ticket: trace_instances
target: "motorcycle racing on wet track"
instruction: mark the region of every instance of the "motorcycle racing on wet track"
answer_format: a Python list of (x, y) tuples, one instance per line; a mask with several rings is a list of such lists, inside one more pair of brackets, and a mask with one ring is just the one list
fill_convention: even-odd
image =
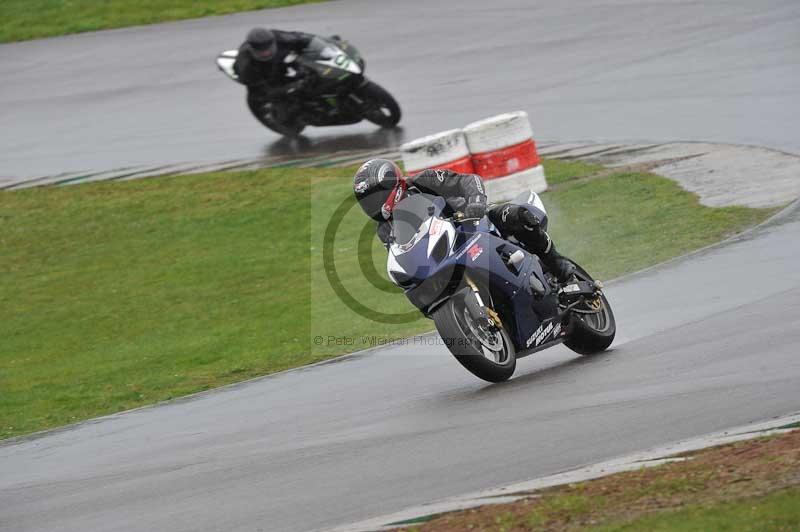
[(353, 45), (337, 36), (325, 37), (303, 33), (255, 28), (248, 33), (247, 38), (239, 49), (221, 52), (216, 61), (218, 68), (231, 79), (247, 87), (247, 105), (254, 117), (266, 127), (284, 136), (293, 137), (300, 135), (306, 126), (331, 126), (355, 124), (365, 119), (383, 128), (392, 128), (399, 123), (401, 116), (400, 107), (392, 95), (382, 87), (365, 76), (365, 61)]
[(799, 2), (786, 0), (708, 2), (465, 0), (69, 0), (3, 0), (0, 4), (0, 411), (0, 532), (262, 532), (641, 531), (800, 531), (800, 151)]

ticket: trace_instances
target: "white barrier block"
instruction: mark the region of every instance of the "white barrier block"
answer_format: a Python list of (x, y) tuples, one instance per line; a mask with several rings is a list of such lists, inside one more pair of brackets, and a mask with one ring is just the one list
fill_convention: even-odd
[(522, 192), (532, 190), (538, 194), (544, 192), (548, 187), (545, 177), (543, 166), (539, 166), (501, 178), (497, 178), (485, 181), (484, 184), (487, 191), (488, 201), (491, 203), (496, 203), (512, 199)]
[(459, 129), (453, 129), (424, 137), (404, 144), (400, 148), (403, 162), (407, 171), (412, 172), (433, 167), (439, 167), (469, 157), (470, 154), (463, 131)]
[(469, 151), (473, 154), (479, 154), (499, 150), (532, 139), (533, 135), (527, 113), (523, 111), (502, 114), (469, 124), (463, 129)]

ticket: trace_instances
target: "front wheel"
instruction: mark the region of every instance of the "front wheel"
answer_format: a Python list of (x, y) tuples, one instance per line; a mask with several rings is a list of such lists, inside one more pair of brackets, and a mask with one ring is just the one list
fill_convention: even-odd
[[(606, 350), (614, 340), (616, 329), (615, 319), (610, 305), (602, 290), (595, 299), (584, 299), (580, 304), (575, 306), (571, 311), (567, 337), (563, 343), (569, 348), (579, 354), (588, 355)], [(580, 281), (595, 281), (588, 273), (580, 267), (576, 265), (575, 277)]]
[(466, 369), (479, 378), (494, 383), (507, 380), (514, 374), (516, 363), (515, 349), (509, 336), (501, 327), (489, 329), (485, 326), (478, 324), (469, 313), (464, 297), (473, 297), (471, 293), (455, 295), (433, 313), (433, 319), (438, 332), (452, 354)]
[(401, 113), (400, 106), (391, 94), (379, 85), (368, 80), (357, 92), (359, 97), (364, 100), (364, 105), (363, 116), (369, 121), (383, 128), (393, 128), (398, 124), (401, 118)]

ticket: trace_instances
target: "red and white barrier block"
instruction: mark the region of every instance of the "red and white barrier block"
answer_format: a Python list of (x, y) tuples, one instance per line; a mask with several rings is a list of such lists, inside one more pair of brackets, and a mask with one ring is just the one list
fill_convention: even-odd
[(469, 152), (471, 152), (474, 171), (484, 179), (490, 201), (494, 202), (511, 199), (523, 191), (530, 190), (539, 193), (544, 192), (548, 186), (534, 140), (527, 113), (519, 111), (499, 115), (469, 124), (463, 130)]
[(417, 139), (401, 146), (401, 153), (404, 166), (407, 175), (412, 175), (428, 168), (449, 169), (461, 173), (475, 173), (471, 156), (463, 131), (459, 129), (454, 129)]

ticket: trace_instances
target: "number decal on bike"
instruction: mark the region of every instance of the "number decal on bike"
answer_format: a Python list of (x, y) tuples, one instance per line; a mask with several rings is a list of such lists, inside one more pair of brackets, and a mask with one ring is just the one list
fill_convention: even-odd
[(316, 63), (327, 66), (343, 70), (355, 74), (361, 74), (362, 72), (358, 63), (346, 53), (341, 50), (337, 47), (329, 46), (320, 52), (318, 58), (314, 59)]
[(338, 55), (334, 58), (334, 64), (343, 69), (347, 69), (349, 67), (351, 60), (346, 54), (343, 53)]

